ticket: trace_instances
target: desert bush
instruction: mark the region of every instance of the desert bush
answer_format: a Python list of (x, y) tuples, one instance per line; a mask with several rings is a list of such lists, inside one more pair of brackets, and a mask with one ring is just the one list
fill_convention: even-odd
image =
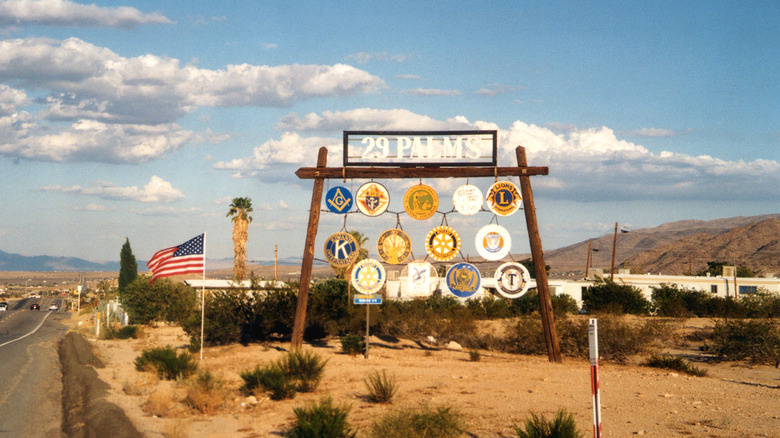
[(186, 389), (187, 393), (185, 399), (183, 400), (184, 404), (205, 415), (213, 415), (223, 405), (229, 393), (222, 380), (214, 376), (208, 371), (203, 371), (198, 373), (196, 378), (186, 383)]
[[(512, 316), (527, 315), (540, 310), (540, 305), (538, 293), (537, 289), (532, 289), (520, 297), (511, 300), (510, 309)], [(554, 315), (558, 316), (562, 316), (566, 314), (577, 313), (579, 309), (576, 301), (570, 296), (566, 294), (551, 295), (551, 302)]]
[(682, 358), (666, 354), (658, 355), (653, 354), (642, 364), (645, 366), (657, 368), (667, 369), (684, 373), (693, 376), (702, 377), (707, 375), (707, 371), (690, 364)]
[(542, 415), (531, 413), (531, 417), (525, 420), (523, 427), (515, 425), (514, 428), (519, 438), (581, 438), (585, 435), (578, 431), (576, 421), (573, 415), (563, 410), (558, 410), (552, 421), (548, 420)]
[(470, 349), (468, 353), (469, 353), (469, 360), (472, 362), (479, 362), (481, 359), (481, 354), (479, 350), (475, 349)]
[(398, 388), (394, 375), (388, 376), (385, 369), (381, 374), (377, 371), (374, 371), (363, 381), (368, 391), (368, 401), (375, 403), (390, 403)]
[(356, 432), (352, 430), (347, 421), (347, 416), (351, 407), (347, 405), (336, 406), (331, 397), (326, 397), (317, 402), (310, 403), (303, 407), (298, 407), (293, 409), (296, 419), (296, 423), (287, 435), (291, 438), (351, 438), (356, 436)]
[(602, 280), (598, 280), (594, 285), (587, 288), (582, 295), (584, 306), (589, 312), (618, 313), (623, 313), (643, 315), (648, 313), (650, 306), (649, 302), (638, 288), (628, 285), (621, 285), (607, 279)]
[(184, 320), (194, 313), (196, 309), (195, 290), (183, 283), (173, 282), (165, 278), (157, 280), (150, 285), (148, 276), (140, 276), (126, 286), (120, 294), (122, 306), (131, 321), (135, 324), (148, 324), (160, 321), (174, 322), (178, 323)]
[(135, 359), (134, 363), (137, 370), (144, 371), (153, 369), (157, 371), (159, 377), (168, 380), (174, 380), (183, 377), (187, 377), (195, 372), (198, 366), (197, 362), (192, 358), (188, 352), (184, 351), (177, 354), (176, 350), (170, 346), (165, 346), (142, 351), (141, 355)]
[[(203, 321), (203, 331), (204, 337), (203, 344), (207, 346), (224, 345), (238, 342), (242, 339), (243, 309), (246, 292), (235, 290), (233, 291), (216, 291), (208, 293), (205, 298), (205, 317)], [(200, 347), (201, 325), (201, 312), (196, 312), (182, 322), (182, 328), (190, 337), (190, 348), (193, 352)]]
[(308, 351), (294, 350), (281, 358), (281, 366), (292, 380), (296, 382), (296, 390), (303, 393), (315, 391), (323, 376), (325, 367), (328, 361), (321, 358), (318, 354)]
[(102, 331), (102, 337), (107, 340), (114, 339), (126, 340), (127, 339), (137, 339), (140, 334), (139, 326), (132, 325), (128, 325), (117, 329), (114, 327), (109, 327)]
[(415, 406), (398, 409), (390, 412), (373, 423), (370, 429), (369, 436), (373, 438), (453, 438), (463, 436), (466, 432), (461, 413), (451, 407), (442, 405), (438, 407), (422, 406)]
[(307, 308), (306, 328), (303, 336), (310, 340), (322, 338), (329, 335), (343, 335), (347, 333), (359, 331), (361, 327), (361, 321), (365, 325), (364, 312), (359, 312), (358, 307), (351, 304), (349, 300), (349, 292), (347, 279), (332, 278), (316, 284), (312, 287)]
[(252, 394), (262, 390), (270, 393), (271, 400), (281, 400), (294, 398), (296, 393), (295, 384), (289, 377), (284, 369), (277, 363), (273, 363), (261, 368), (258, 364), (254, 369), (240, 372), (240, 377), (245, 381), (240, 390), (246, 394)]
[(712, 351), (719, 356), (728, 360), (742, 360), (747, 359), (754, 363), (766, 363), (775, 365), (776, 367), (780, 365), (780, 329), (775, 321), (769, 320), (731, 320), (716, 323), (712, 335)]
[(353, 355), (357, 355), (365, 352), (365, 339), (362, 335), (356, 334), (348, 334), (341, 337), (340, 341), (342, 353)]
[(511, 300), (503, 297), (496, 297), (491, 295), (487, 295), (480, 298), (474, 299), (470, 299), (466, 301), (466, 309), (470, 311), (475, 318), (482, 319), (492, 319), (505, 318), (513, 316), (511, 305)]
[(660, 316), (675, 317), (686, 317), (694, 315), (701, 317), (710, 314), (708, 302), (712, 298), (707, 293), (699, 290), (680, 288), (676, 285), (661, 284), (659, 287), (651, 287), (651, 293), (652, 309), (656, 315)]

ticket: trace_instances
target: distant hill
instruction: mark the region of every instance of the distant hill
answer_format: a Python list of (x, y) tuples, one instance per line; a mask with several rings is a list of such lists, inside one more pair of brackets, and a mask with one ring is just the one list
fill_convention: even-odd
[[(763, 269), (759, 266), (751, 266), (745, 263), (753, 259), (751, 254), (762, 247), (760, 260), (768, 260), (769, 265), (762, 268), (779, 272), (777, 261), (780, 257), (777, 252), (772, 253), (772, 232), (744, 234), (739, 230), (733, 232), (742, 241), (722, 247), (698, 244), (695, 242), (706, 242), (710, 238), (743, 227), (759, 223), (767, 219), (780, 220), (780, 214), (771, 214), (748, 217), (738, 217), (706, 221), (696, 220), (685, 220), (668, 223), (652, 228), (630, 230), (626, 233), (618, 232), (616, 254), (616, 268), (632, 266), (640, 272), (647, 272), (671, 274), (680, 274), (688, 272), (690, 260), (693, 272), (704, 269), (707, 261), (730, 261), (736, 259), (739, 264), (748, 266), (755, 270)], [(565, 247), (545, 252), (545, 263), (550, 265), (553, 275), (576, 275), (580, 276), (584, 274), (589, 241), (593, 250), (591, 266), (608, 271), (611, 263), (613, 239), (614, 233), (609, 233), (602, 236), (584, 241)], [(690, 245), (687, 251), (681, 250), (678, 258), (667, 257), (667, 262), (653, 262), (652, 258), (632, 259), (642, 253), (676, 245), (680, 241), (688, 238), (685, 245)], [(778, 239), (778, 235), (775, 231), (774, 240)], [(748, 240), (755, 240), (748, 246)]]
[(80, 258), (68, 257), (38, 256), (24, 256), (0, 251), (0, 270), (5, 271), (29, 271), (38, 272), (61, 271), (119, 271), (119, 262), (97, 263), (88, 261)]

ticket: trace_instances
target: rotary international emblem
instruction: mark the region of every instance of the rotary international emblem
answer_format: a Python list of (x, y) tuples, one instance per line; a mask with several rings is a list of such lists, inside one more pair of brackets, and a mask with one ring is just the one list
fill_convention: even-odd
[(362, 294), (373, 294), (379, 291), (386, 282), (386, 271), (379, 261), (372, 259), (364, 259), (357, 263), (352, 271), (351, 282), (355, 289)]
[(456, 231), (451, 227), (442, 225), (434, 228), (428, 234), (425, 242), (427, 253), (436, 261), (444, 262), (452, 260), (458, 253), (461, 247), (461, 242), (460, 237)]
[(358, 255), (358, 245), (356, 240), (350, 233), (342, 232), (338, 232), (329, 236), (325, 243), (324, 250), (324, 254), (330, 265), (336, 268), (347, 268), (355, 261)]
[(331, 212), (339, 214), (345, 214), (350, 210), (353, 204), (353, 198), (351, 192), (346, 188), (341, 186), (337, 186), (330, 189), (326, 194), (325, 203), (327, 207)]
[(496, 290), (503, 296), (507, 298), (517, 298), (521, 296), (527, 291), (530, 280), (530, 275), (526, 267), (519, 263), (511, 262), (500, 265), (495, 272), (494, 277), (496, 285)]
[(379, 216), (386, 210), (389, 204), (389, 194), (386, 188), (381, 184), (373, 182), (368, 182), (360, 187), (357, 192), (356, 199), (358, 209), (364, 214), (368, 216)]
[(480, 256), (487, 260), (494, 261), (499, 260), (506, 256), (509, 252), (511, 247), (511, 237), (508, 231), (502, 226), (495, 224), (491, 224), (481, 228), (478, 232), (475, 239), (475, 245)]
[(508, 216), (514, 213), (519, 209), (522, 199), (518, 187), (510, 181), (500, 181), (493, 184), (489, 189), (486, 198), (489, 209), (495, 214), (503, 216)]
[(460, 298), (467, 298), (473, 295), (479, 291), (481, 283), (481, 276), (478, 269), (473, 264), (462, 262), (454, 265), (447, 271), (446, 278), (446, 284), (451, 293)]
[(438, 197), (434, 189), (426, 185), (420, 184), (409, 189), (404, 196), (404, 210), (413, 218), (419, 220), (424, 220), (429, 218), (436, 213), (438, 206)]
[(406, 261), (410, 255), (412, 245), (409, 236), (403, 231), (399, 229), (388, 229), (379, 236), (377, 243), (378, 254), (383, 261), (390, 264), (400, 264)]
[(479, 211), (482, 207), (484, 200), (481, 190), (477, 187), (473, 185), (462, 185), (456, 189), (453, 195), (453, 203), (455, 210), (464, 215), (472, 215)]

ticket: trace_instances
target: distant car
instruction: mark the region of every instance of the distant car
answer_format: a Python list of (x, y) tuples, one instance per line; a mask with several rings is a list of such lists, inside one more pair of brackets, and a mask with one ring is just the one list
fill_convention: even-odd
[(51, 311), (58, 311), (59, 309), (57, 305), (55, 304), (51, 304), (48, 309)]
[(0, 311), (7, 311), (8, 305), (8, 303), (6, 302), (0, 302)]
[(30, 306), (30, 310), (40, 310), (40, 305), (38, 304), (33, 304)]

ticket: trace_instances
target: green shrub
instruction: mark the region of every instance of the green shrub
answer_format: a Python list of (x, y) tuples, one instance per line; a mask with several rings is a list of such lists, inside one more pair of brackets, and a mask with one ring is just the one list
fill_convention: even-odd
[(356, 432), (352, 430), (347, 421), (347, 416), (351, 407), (346, 405), (338, 406), (334, 405), (332, 398), (328, 397), (322, 399), (318, 402), (313, 402), (303, 407), (293, 408), (296, 419), (296, 424), (290, 431), (288, 435), (291, 438), (351, 438), (356, 436)]
[(148, 324), (159, 321), (163, 321), (180, 323), (194, 313), (197, 308), (195, 297), (196, 293), (192, 288), (183, 283), (173, 282), (166, 278), (158, 279), (150, 285), (148, 276), (140, 276), (124, 287), (120, 294), (122, 306), (133, 324)]
[(688, 317), (694, 315), (700, 317), (707, 316), (710, 312), (708, 303), (712, 297), (708, 293), (698, 290), (680, 288), (676, 285), (661, 284), (659, 287), (651, 287), (652, 310), (659, 316), (676, 317)]
[(413, 406), (392, 411), (373, 423), (369, 435), (372, 438), (453, 438), (463, 436), (466, 432), (462, 419), (462, 415), (456, 410), (447, 406), (442, 406), (433, 408), (428, 406)]
[(281, 358), (281, 365), (288, 375), (296, 384), (297, 391), (304, 393), (315, 391), (323, 376), (327, 360), (323, 360), (318, 354), (308, 351), (294, 350)]
[[(520, 297), (512, 300), (510, 307), (513, 315), (527, 315), (540, 310), (540, 305), (538, 293), (537, 289), (532, 289)], [(577, 313), (579, 309), (576, 301), (570, 296), (566, 294), (550, 295), (553, 312), (555, 316), (562, 316), (566, 314)]]
[(198, 372), (196, 378), (186, 383), (186, 388), (187, 394), (183, 402), (186, 405), (203, 414), (210, 415), (214, 414), (224, 403), (229, 393), (222, 380), (214, 376), (208, 371)]
[(363, 381), (368, 391), (368, 401), (375, 403), (390, 403), (398, 388), (396, 381), (394, 376), (388, 376), (385, 369), (381, 374), (377, 371), (374, 371)]
[(712, 339), (712, 351), (719, 356), (728, 360), (742, 360), (747, 359), (754, 363), (768, 363), (776, 366), (780, 365), (780, 328), (773, 320), (731, 320), (722, 322), (717, 322), (713, 330)]
[(102, 333), (102, 337), (107, 340), (114, 339), (119, 339), (123, 340), (130, 339), (137, 339), (140, 332), (138, 326), (132, 325), (127, 325), (129, 326), (124, 326), (117, 330), (115, 327), (109, 327), (104, 331)]
[(481, 359), (481, 354), (479, 350), (475, 349), (470, 349), (468, 353), (469, 353), (469, 360), (472, 362), (479, 362)]
[(153, 369), (157, 371), (160, 378), (168, 380), (173, 380), (191, 375), (197, 370), (198, 365), (195, 359), (192, 358), (188, 352), (182, 352), (178, 354), (174, 348), (170, 346), (166, 346), (142, 351), (141, 355), (135, 359), (134, 363), (137, 370), (142, 371)]
[(241, 391), (246, 394), (250, 394), (255, 393), (259, 390), (269, 392), (271, 400), (282, 400), (295, 397), (296, 391), (295, 384), (289, 377), (284, 369), (277, 363), (273, 363), (264, 367), (256, 366), (253, 370), (240, 372), (240, 376), (244, 381)]
[(576, 421), (571, 413), (568, 413), (564, 410), (559, 410), (552, 421), (547, 420), (544, 416), (531, 413), (531, 417), (525, 420), (524, 427), (513, 426), (519, 438), (581, 438), (585, 436), (578, 431)]
[(608, 279), (603, 280), (598, 280), (594, 285), (587, 288), (582, 295), (584, 306), (588, 311), (594, 312), (617, 313), (615, 314), (623, 313), (643, 315), (648, 313), (651, 305), (638, 288), (628, 285), (620, 285)]
[(362, 354), (365, 350), (365, 339), (362, 335), (356, 334), (348, 334), (340, 338), (341, 349), (343, 353), (351, 355), (355, 355)]
[(642, 364), (649, 367), (667, 369), (684, 373), (693, 376), (702, 377), (707, 375), (707, 371), (690, 364), (682, 358), (666, 354), (662, 355), (654, 355), (649, 356), (651, 357)]

